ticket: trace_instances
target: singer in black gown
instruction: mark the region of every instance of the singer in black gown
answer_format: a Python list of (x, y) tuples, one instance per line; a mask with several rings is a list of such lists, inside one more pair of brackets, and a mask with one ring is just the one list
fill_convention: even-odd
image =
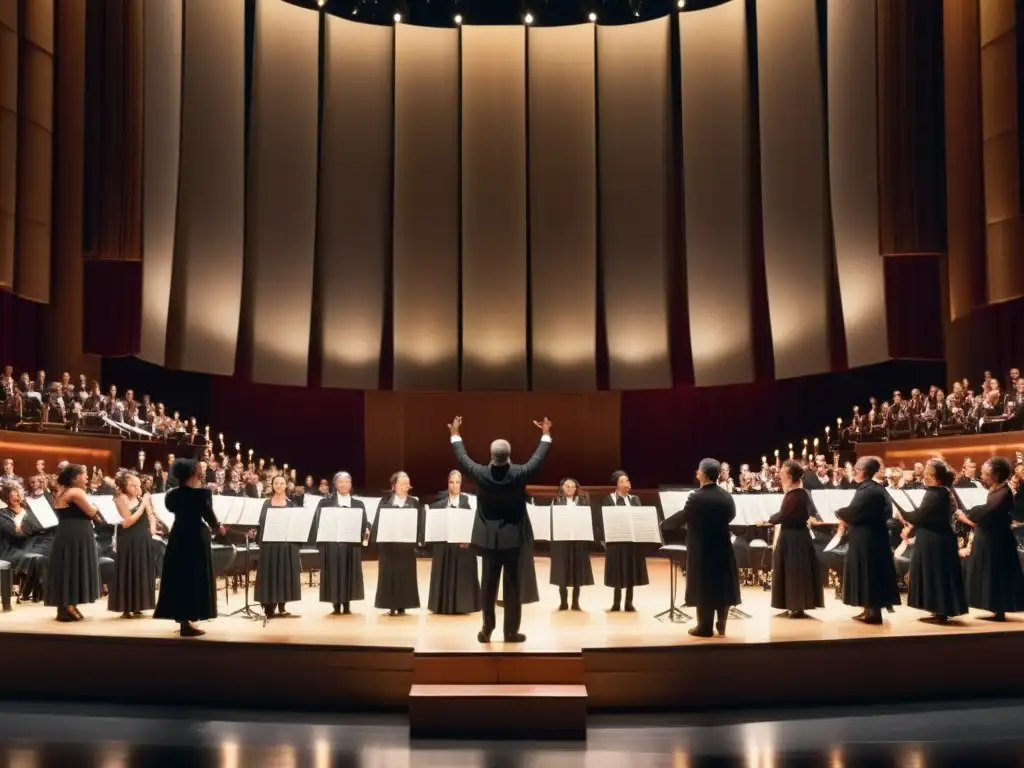
[(968, 609), (963, 572), (959, 557), (957, 538), (952, 526), (955, 505), (952, 494), (953, 472), (942, 460), (932, 459), (925, 465), (923, 475), (925, 495), (918, 509), (900, 514), (907, 526), (903, 533), (903, 537), (914, 542), (910, 556), (908, 606), (930, 612), (928, 620), (943, 624), (950, 617), (966, 614)]
[(779, 476), (785, 494), (779, 511), (768, 520), (769, 524), (779, 526), (774, 541), (772, 575), (772, 607), (784, 610), (790, 618), (806, 617), (805, 611), (825, 606), (821, 576), (821, 567), (807, 521), (815, 515), (815, 509), (809, 493), (800, 485), (804, 470), (798, 462), (788, 459), (782, 466)]
[(169, 619), (179, 623), (181, 637), (193, 637), (206, 634), (192, 623), (217, 617), (217, 599), (211, 547), (211, 530), (216, 530), (223, 536), (226, 530), (218, 524), (213, 511), (211, 491), (205, 487), (197, 462), (189, 459), (178, 459), (171, 465), (170, 476), (175, 482), (165, 499), (166, 509), (175, 515), (174, 522), (168, 534), (168, 541), (163, 563), (159, 594), (153, 617), (157, 619)]
[(82, 465), (68, 464), (60, 473), (54, 498), (54, 509), (59, 521), (51, 555), (44, 594), (46, 606), (57, 607), (57, 621), (67, 622), (83, 620), (77, 605), (96, 601), (100, 595), (100, 577), (93, 521), (99, 510), (88, 501), (85, 491), (88, 481), (87, 469)]
[(121, 613), (123, 618), (140, 617), (143, 611), (152, 610), (156, 603), (155, 576), (151, 538), (154, 519), (149, 495), (142, 496), (139, 478), (127, 471), (121, 471), (115, 481), (119, 493), (115, 500), (115, 505), (123, 521), (116, 529), (116, 553), (113, 578), (108, 599), (108, 610)]
[[(467, 543), (434, 542), (428, 599), (428, 608), (433, 614), (446, 615), (469, 614), (481, 610), (481, 598), (477, 556)], [(462, 473), (454, 469), (448, 475), (448, 488), (443, 498), (431, 504), (431, 509), (442, 509), (450, 507), (472, 509), (468, 497), (462, 491)]]
[[(377, 542), (381, 517), (381, 511), (385, 509), (401, 509), (415, 518), (419, 530), (419, 499), (409, 495), (410, 481), (407, 473), (397, 472), (391, 478), (392, 494), (382, 501), (372, 527), (371, 538), (378, 543), (379, 559), (377, 591), (375, 597), (375, 608), (388, 610), (390, 616), (404, 615), (407, 609), (420, 608), (416, 562), (415, 543)], [(416, 539), (422, 539), (421, 533), (418, 529)]]
[(344, 507), (362, 511), (362, 521), (363, 541), (359, 543), (323, 542), (317, 544), (321, 554), (320, 601), (333, 604), (333, 615), (351, 614), (350, 603), (365, 599), (362, 565), (362, 550), (369, 534), (369, 526), (364, 502), (351, 496), (352, 480), (348, 472), (339, 472), (334, 477), (334, 493), (325, 496), (318, 506), (313, 532), (319, 530), (319, 520), (322, 509)]
[(836, 512), (837, 518), (847, 527), (848, 551), (845, 561), (843, 580), (843, 602), (847, 605), (863, 607), (865, 611), (853, 618), (869, 624), (882, 624), (881, 609), (900, 604), (896, 572), (889, 540), (888, 524), (892, 517), (892, 503), (885, 489), (872, 479), (882, 465), (877, 457), (862, 457), (854, 467), (854, 479), (859, 485), (849, 506)]
[[(571, 607), (574, 612), (582, 610), (579, 602), (581, 587), (593, 585), (594, 579), (590, 555), (591, 542), (583, 541), (551, 541), (550, 583), (559, 587), (560, 602), (559, 611), (569, 610), (569, 588), (573, 589)], [(578, 482), (572, 478), (566, 478), (561, 481), (551, 511), (553, 516), (559, 514), (561, 508), (569, 506), (589, 509), (589, 496), (584, 492), (580, 491)]]
[[(633, 591), (635, 586), (642, 586), (650, 583), (644, 550), (644, 545), (630, 542), (605, 542), (606, 553), (604, 581), (605, 587), (613, 587), (613, 603), (610, 610), (615, 612), (620, 611), (622, 592), (625, 589), (625, 612), (636, 612), (633, 603)], [(640, 499), (630, 493), (631, 485), (628, 475), (621, 470), (612, 475), (617, 490), (604, 499), (604, 506), (641, 506)]]
[(257, 540), (260, 548), (260, 562), (254, 590), (254, 599), (262, 605), (267, 618), (291, 616), (286, 609), (286, 603), (301, 600), (300, 544), (288, 542), (264, 542), (266, 522), (269, 514), (279, 514), (273, 510), (296, 507), (287, 495), (287, 480), (284, 475), (278, 474), (271, 481), (272, 496), (264, 503), (260, 517)]
[(968, 513), (958, 512), (956, 517), (971, 527), (974, 535), (967, 564), (966, 590), (970, 607), (992, 611), (991, 620), (1004, 621), (1006, 613), (1024, 610), (1024, 578), (1011, 525), (1014, 506), (1012, 494), (1007, 484), (1011, 473), (1009, 462), (1000, 456), (986, 462), (982, 468), (981, 477), (983, 485), (989, 489), (987, 504), (973, 507)]

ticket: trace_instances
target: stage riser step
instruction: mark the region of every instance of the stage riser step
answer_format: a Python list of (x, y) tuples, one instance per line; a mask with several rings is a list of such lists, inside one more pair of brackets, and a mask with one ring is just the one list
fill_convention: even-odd
[(532, 739), (586, 739), (587, 693), (583, 685), (413, 685), (410, 692), (409, 707), (410, 734), (415, 739), (521, 739), (527, 732)]
[(585, 680), (582, 654), (539, 655), (529, 654), (517, 654), (497, 655), (491, 654), (427, 655), (415, 654), (413, 661), (413, 685), (583, 685)]

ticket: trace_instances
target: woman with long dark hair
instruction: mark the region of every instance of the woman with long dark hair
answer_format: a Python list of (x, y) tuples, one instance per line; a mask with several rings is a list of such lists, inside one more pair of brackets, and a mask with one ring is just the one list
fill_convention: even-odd
[(918, 509), (900, 514), (906, 525), (901, 536), (914, 543), (910, 558), (908, 606), (931, 612), (928, 622), (945, 623), (951, 617), (966, 614), (968, 610), (963, 571), (959, 558), (957, 540), (952, 524), (955, 505), (952, 489), (954, 473), (942, 459), (931, 459), (924, 467), (923, 477), (925, 495)]
[(810, 495), (802, 486), (804, 470), (798, 461), (786, 460), (778, 474), (785, 494), (779, 511), (768, 520), (769, 524), (778, 526), (773, 551), (771, 604), (774, 609), (783, 609), (789, 618), (804, 618), (807, 610), (824, 607), (824, 597), (818, 558), (808, 526), (808, 520), (816, 514)]
[(114, 480), (119, 494), (115, 498), (115, 506), (122, 520), (116, 531), (116, 554), (113, 577), (108, 602), (108, 610), (121, 613), (123, 618), (141, 617), (143, 611), (152, 610), (156, 605), (154, 560), (151, 535), (155, 533), (155, 520), (149, 495), (142, 496), (140, 479), (131, 472), (121, 471)]
[(165, 503), (167, 510), (175, 515), (164, 557), (158, 602), (153, 617), (157, 619), (170, 619), (179, 623), (181, 637), (193, 637), (206, 634), (192, 623), (217, 617), (216, 589), (211, 549), (211, 530), (217, 530), (223, 536), (226, 530), (218, 524), (213, 511), (211, 490), (205, 489), (198, 462), (187, 459), (178, 459), (170, 466), (170, 475), (177, 485), (166, 494)]
[[(593, 585), (594, 579), (590, 556), (590, 541), (551, 541), (551, 550), (549, 583), (559, 587), (560, 600), (559, 611), (569, 610), (568, 591), (572, 587), (572, 600), (571, 607), (574, 612), (582, 610), (579, 602), (581, 587)], [(589, 508), (590, 501), (586, 492), (581, 490), (577, 481), (571, 477), (560, 480), (558, 492), (553, 502), (552, 514), (556, 515), (568, 507), (576, 507)]]
[(82, 603), (92, 603), (100, 597), (100, 577), (93, 521), (99, 510), (88, 501), (85, 491), (88, 481), (87, 467), (70, 463), (60, 471), (54, 496), (54, 509), (59, 521), (50, 558), (46, 587), (44, 591), (45, 605), (57, 607), (57, 620), (64, 622), (79, 621), (83, 618), (77, 606)]

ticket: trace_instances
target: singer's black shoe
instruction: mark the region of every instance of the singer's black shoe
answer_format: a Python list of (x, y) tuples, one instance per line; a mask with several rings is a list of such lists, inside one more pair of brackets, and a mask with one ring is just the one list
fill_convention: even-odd
[(505, 643), (522, 643), (526, 641), (526, 636), (521, 633), (514, 633), (510, 634), (505, 634), (504, 639)]
[(491, 639), (491, 631), (480, 630), (477, 636), (478, 642), (485, 644), (490, 643)]

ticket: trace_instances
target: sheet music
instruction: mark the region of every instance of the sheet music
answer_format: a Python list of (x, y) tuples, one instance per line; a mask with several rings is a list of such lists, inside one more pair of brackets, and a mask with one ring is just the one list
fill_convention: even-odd
[(833, 507), (833, 491), (825, 490), (811, 490), (810, 494), (816, 511), (823, 522), (831, 524), (836, 524), (839, 522)]
[(955, 488), (954, 492), (960, 500), (966, 511), (970, 511), (974, 507), (987, 504), (988, 494), (987, 490), (975, 487), (973, 488)]
[(413, 544), (417, 543), (418, 525), (418, 511), (414, 508), (385, 508), (379, 510), (380, 519), (378, 523), (377, 534), (377, 543), (398, 543)]
[(448, 521), (449, 517), (446, 508), (435, 509), (429, 508), (425, 508), (424, 541), (428, 543), (448, 542)]
[(912, 511), (914, 508), (909, 497), (903, 489), (886, 487), (886, 491), (899, 511)]
[(87, 500), (99, 509), (99, 516), (104, 523), (111, 525), (118, 525), (122, 523), (122, 518), (115, 505), (114, 497), (108, 496), (89, 496)]
[(471, 510), (475, 511), (477, 508), (477, 496), (473, 494), (465, 494), (467, 497), (469, 505)]
[(925, 489), (913, 489), (909, 490), (904, 490), (905, 495), (907, 496), (912, 504), (914, 509), (918, 509), (922, 505), (926, 491)]
[(361, 544), (364, 532), (362, 526), (363, 519), (362, 509), (347, 507), (323, 507), (320, 512), (319, 528), (317, 534), (317, 542)]
[(315, 516), (315, 509), (311, 509), (306, 506), (291, 509), (287, 538), (287, 541), (291, 543), (306, 544), (309, 540), (313, 520)]
[(303, 507), (306, 509), (312, 509), (314, 513), (322, 500), (322, 497), (311, 493), (303, 493)]
[(593, 520), (590, 506), (581, 506), (559, 505), (551, 507), (552, 521), (552, 541), (583, 541), (590, 542), (594, 541)]
[(837, 547), (841, 541), (842, 537), (842, 532), (837, 532), (830, 542), (826, 546), (823, 551), (827, 552), (831, 551)]
[(552, 537), (551, 514), (551, 507), (532, 504), (527, 504), (527, 511), (533, 531), (533, 539), (539, 541), (551, 541)]
[(663, 513), (665, 520), (677, 512), (683, 509), (689, 497), (693, 492), (692, 490), (660, 490), (659, 495)]
[(290, 517), (289, 513), (292, 508), (284, 507), (269, 507), (264, 522), (262, 534), (262, 543), (282, 543), (288, 541), (288, 537)]
[(243, 500), (242, 509), (237, 524), (241, 526), (255, 527), (259, 525), (260, 518), (262, 511), (264, 500), (260, 498), (255, 498), (245, 497)]
[(353, 496), (353, 498), (362, 501), (365, 506), (366, 513), (368, 522), (372, 525), (375, 522), (377, 514), (382, 498), (378, 497)]
[(165, 502), (166, 498), (166, 493), (161, 493), (157, 494), (152, 494), (150, 498), (154, 513), (158, 520), (164, 525), (168, 532), (172, 529), (175, 519), (175, 515), (167, 510)]
[(223, 496), (215, 493), (212, 498), (214, 514), (220, 524), (227, 525), (232, 523), (232, 516), (236, 520), (241, 511), (243, 498), (231, 496)]
[(604, 524), (604, 539), (606, 543), (662, 543), (656, 508), (644, 506), (634, 507), (604, 506), (601, 511)]
[(27, 497), (25, 500), (26, 504), (33, 514), (36, 520), (42, 528), (49, 529), (57, 526), (59, 521), (52, 507), (45, 497)]
[(454, 544), (472, 544), (472, 535), (476, 514), (475, 509), (448, 508), (448, 522), (447, 526), (448, 542)]

